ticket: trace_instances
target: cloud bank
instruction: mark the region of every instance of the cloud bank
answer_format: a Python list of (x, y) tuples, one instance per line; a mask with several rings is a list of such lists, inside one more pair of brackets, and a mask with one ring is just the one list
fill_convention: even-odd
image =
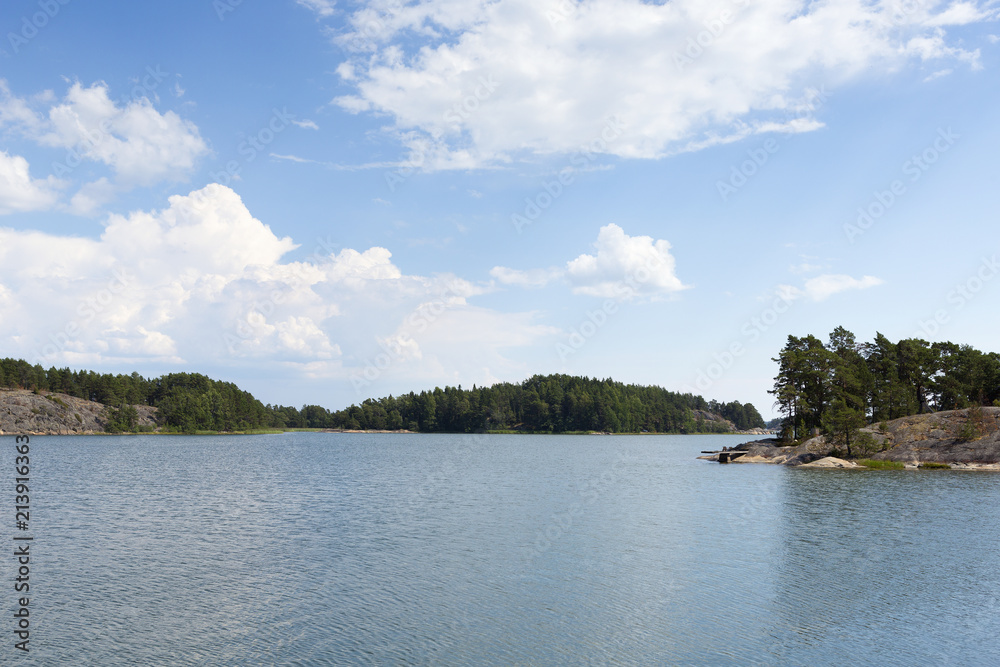
[(526, 157), (575, 152), (594, 141), (609, 117), (620, 117), (626, 131), (601, 151), (621, 158), (654, 158), (735, 140), (760, 132), (803, 132), (823, 126), (812, 114), (809, 90), (840, 85), (871, 73), (888, 74), (914, 62), (935, 68), (957, 62), (978, 69), (980, 53), (948, 38), (948, 28), (996, 19), (999, 11), (992, 2), (810, 2), (790, 0), (760, 3), (743, 0), (678, 0), (664, 4), (630, 0), (423, 0), (373, 0), (349, 16), (350, 29), (336, 39), (349, 55), (337, 72), (355, 90), (333, 101), (346, 111), (391, 116), (389, 129), (410, 152), (409, 162), (431, 169), (483, 167)]

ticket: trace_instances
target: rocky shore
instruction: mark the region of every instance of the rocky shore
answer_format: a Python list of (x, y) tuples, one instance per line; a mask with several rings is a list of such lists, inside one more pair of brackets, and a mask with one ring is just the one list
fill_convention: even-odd
[[(1000, 470), (1000, 407), (985, 407), (978, 410), (956, 410), (910, 416), (869, 426), (861, 431), (871, 439), (871, 452), (853, 452), (859, 458), (898, 462), (909, 468), (915, 468), (927, 464), (947, 464), (954, 469)], [(748, 442), (726, 451), (698, 457), (707, 460), (726, 460), (733, 463), (764, 463), (790, 466), (859, 468), (856, 463), (831, 456), (845, 453), (824, 436), (816, 436), (796, 446), (784, 446), (782, 442), (773, 438)]]
[[(97, 434), (106, 432), (107, 419), (105, 405), (59, 393), (42, 392), (36, 393), (28, 390), (12, 389), (0, 389), (0, 434), (35, 435), (64, 435)], [(138, 424), (142, 426), (155, 427), (156, 408), (137, 404), (136, 409), (139, 417)]]

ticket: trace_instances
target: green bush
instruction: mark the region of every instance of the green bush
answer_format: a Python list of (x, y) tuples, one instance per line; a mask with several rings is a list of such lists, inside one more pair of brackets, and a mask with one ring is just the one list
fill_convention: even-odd
[(49, 400), (63, 407), (68, 409), (69, 406), (62, 400), (58, 397), (51, 394), (44, 396)]
[(946, 463), (934, 462), (923, 462), (918, 466), (922, 469), (951, 469), (950, 465)]
[(874, 469), (902, 469), (906, 466), (901, 462), (884, 460), (863, 459), (856, 462), (866, 467)]
[(967, 419), (961, 430), (960, 430), (956, 439), (960, 442), (969, 442), (977, 440), (984, 435), (983, 425), (984, 419), (982, 408), (977, 406), (969, 409)]

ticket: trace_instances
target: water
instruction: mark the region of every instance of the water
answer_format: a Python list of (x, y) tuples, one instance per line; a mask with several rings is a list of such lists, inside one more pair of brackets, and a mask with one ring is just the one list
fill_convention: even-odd
[[(799, 470), (760, 465), (723, 465), (695, 460), (700, 450), (735, 444), (741, 436), (428, 436), (306, 434), (243, 437), (36, 437), (32, 439), (31, 663), (42, 665), (254, 665), (258, 664), (711, 665), (994, 665), (1000, 663), (1000, 474), (974, 472)], [(0, 662), (12, 664), (13, 640), (6, 631)], [(14, 593), (6, 586), (6, 608), (13, 609)]]

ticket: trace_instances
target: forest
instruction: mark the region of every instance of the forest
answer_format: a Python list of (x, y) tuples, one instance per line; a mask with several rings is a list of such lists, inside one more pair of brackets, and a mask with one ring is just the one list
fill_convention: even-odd
[(830, 334), (827, 344), (812, 335), (801, 337), (789, 336), (776, 361), (779, 367), (771, 393), (782, 416), (782, 438), (795, 441), (817, 430), (849, 443), (865, 425), (921, 413), (1000, 404), (1000, 354), (983, 352), (969, 346), (946, 342), (931, 343), (920, 339), (905, 339), (894, 343), (878, 332), (873, 342), (859, 343), (853, 333), (840, 326)]
[(110, 430), (129, 431), (134, 429), (135, 412), (130, 405), (156, 406), (164, 430), (180, 432), (304, 428), (376, 429), (458, 433), (486, 430), (557, 433), (595, 431), (622, 433), (696, 433), (729, 431), (728, 423), (711, 419), (710, 413), (722, 416), (740, 430), (765, 426), (762, 417), (751, 403), (707, 401), (700, 396), (670, 392), (659, 387), (628, 385), (619, 382), (562, 375), (535, 376), (519, 384), (506, 383), (469, 389), (450, 387), (367, 400), (334, 413), (315, 404), (299, 408), (264, 404), (235, 385), (192, 373), (174, 373), (150, 380), (137, 374), (117, 375), (34, 366), (23, 360), (0, 359), (0, 387), (59, 392), (108, 405)]
[(537, 375), (519, 384), (507, 383), (469, 389), (447, 387), (364, 402), (331, 414), (331, 425), (348, 429), (408, 429), (413, 431), (462, 433), (481, 430), (502, 431), (507, 430), (554, 433), (597, 431), (617, 433), (686, 433), (727, 432), (729, 427), (723, 422), (706, 419), (698, 411), (715, 413), (731, 421), (740, 430), (764, 426), (763, 419), (752, 404), (707, 402), (700, 396), (674, 393), (659, 387), (628, 385), (608, 379), (603, 380), (555, 374), (546, 376)]
[(109, 432), (134, 430), (136, 414), (131, 405), (147, 405), (157, 407), (163, 430), (180, 432), (209, 431), (241, 431), (273, 427), (277, 413), (262, 404), (249, 393), (239, 389), (235, 384), (213, 380), (203, 375), (191, 373), (175, 373), (149, 380), (136, 373), (129, 375), (98, 374), (92, 371), (73, 371), (67, 368), (45, 370), (39, 365), (32, 366), (26, 360), (0, 359), (0, 388), (16, 388), (63, 393), (72, 396), (101, 403), (109, 407)]

